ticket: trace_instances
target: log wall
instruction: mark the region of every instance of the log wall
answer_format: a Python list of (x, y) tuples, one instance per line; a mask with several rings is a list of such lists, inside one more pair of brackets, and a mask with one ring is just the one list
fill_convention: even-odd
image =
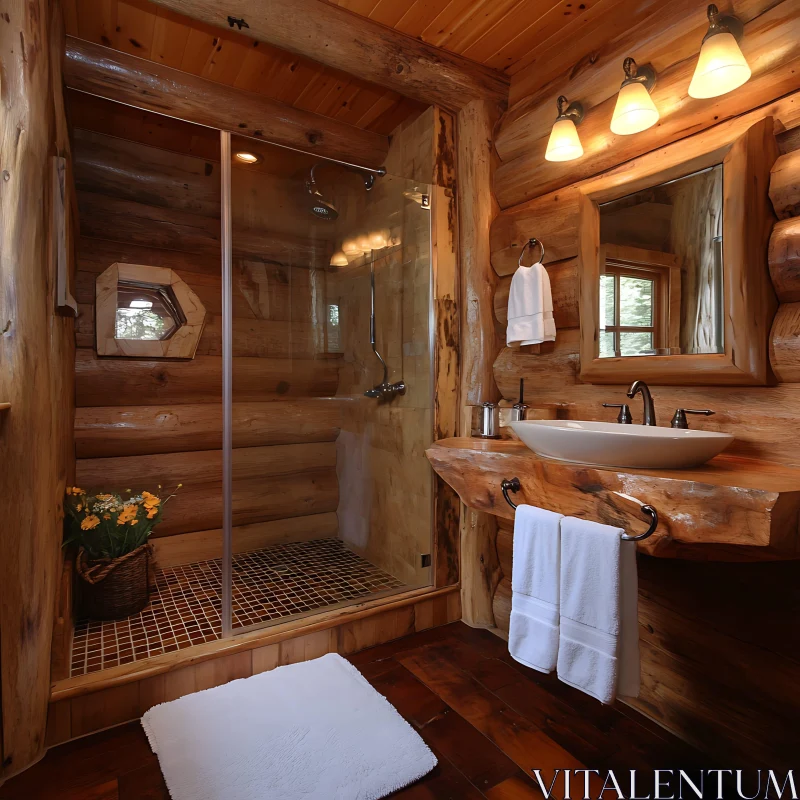
[[(747, 124), (773, 115), (781, 155), (773, 169), (770, 193), (777, 219), (769, 246), (770, 275), (780, 304), (771, 333), (770, 361), (778, 383), (761, 388), (653, 386), (653, 396), (663, 424), (676, 407), (713, 408), (717, 413), (697, 426), (734, 433), (733, 453), (779, 464), (799, 465), (800, 450), (794, 433), (800, 413), (800, 313), (800, 218), (796, 217), (799, 179), (800, 74), (797, 69), (800, 16), (796, 3), (741, 0), (732, 5), (749, 30), (743, 44), (754, 78), (739, 90), (712, 101), (692, 101), (684, 95), (705, 25), (705, 7), (673, 2), (593, 52), (570, 53), (586, 61), (580, 70), (563, 54), (564, 74), (541, 85), (533, 69), (514, 77), (511, 108), (499, 125), (496, 141), (503, 164), (495, 174), (495, 190), (504, 211), (496, 218), (491, 231), (491, 261), (499, 280), (494, 299), (497, 322), (505, 325), (508, 290), (522, 244), (533, 235), (546, 244), (558, 333), (555, 344), (520, 350), (502, 349), (494, 364), (494, 376), (503, 399), (514, 402), (521, 377), (526, 379), (526, 402), (555, 408), (562, 418), (613, 420), (600, 403), (617, 401), (628, 386), (596, 386), (579, 381), (579, 291), (577, 182), (712, 125)], [(640, 633), (643, 675), (642, 694), (633, 705), (656, 721), (729, 763), (790, 767), (799, 744), (795, 721), (800, 704), (790, 676), (798, 674), (797, 625), (800, 597), (796, 589), (797, 563), (733, 564), (692, 563), (640, 556)], [(640, 135), (614, 138), (607, 131), (624, 54), (655, 63), (660, 77), (654, 98), (661, 112), (660, 124)], [(570, 164), (550, 164), (543, 156), (556, 96), (561, 93), (584, 102), (590, 110), (579, 131), (586, 155)], [(494, 622), (500, 632), (508, 630), (512, 533), (509, 523), (500, 519), (496, 542), (500, 579), (492, 602)], [(758, 53), (782, 52), (782, 59), (760, 58)]]
[[(81, 216), (76, 295), (80, 309), (75, 366), (77, 412), (75, 426), (78, 484), (86, 488), (127, 489), (182, 486), (153, 535), (164, 564), (182, 563), (221, 556), (222, 494), (221, 426), (222, 342), (220, 255), (220, 174), (217, 160), (157, 148), (91, 130), (95, 117), (78, 116), (74, 133), (77, 193)], [(336, 535), (335, 513), (338, 497), (334, 443), (339, 430), (339, 406), (332, 398), (338, 386), (338, 357), (327, 355), (315, 305), (325, 293), (324, 271), (332, 247), (329, 240), (302, 235), (306, 217), (299, 205), (301, 181), (263, 172), (247, 173), (240, 167), (233, 182), (234, 246), (233, 326), (234, 380), (234, 541), (238, 551), (286, 541)], [(98, 358), (94, 346), (94, 297), (96, 276), (116, 261), (171, 267), (202, 300), (208, 315), (195, 358), (186, 361)], [(282, 198), (269, 216), (252, 210), (251, 195), (258, 190)]]
[[(52, 157), (66, 157), (68, 177), (72, 168), (63, 102), (61, 59), (64, 39), (60, 3), (46, 0), (5, 4), (0, 32), (3, 108), (0, 118), (0, 158), (3, 178), (0, 205), (0, 400), (11, 407), (0, 411), (0, 494), (7, 506), (0, 535), (0, 782), (30, 765), (43, 754), (49, 685), (50, 647), (61, 566), (63, 503), (65, 485), (74, 479), (74, 457), (72, 452), (73, 386), (73, 319), (55, 314), (56, 275), (49, 249), (52, 208)], [(73, 233), (68, 227), (66, 248), (71, 272)]]

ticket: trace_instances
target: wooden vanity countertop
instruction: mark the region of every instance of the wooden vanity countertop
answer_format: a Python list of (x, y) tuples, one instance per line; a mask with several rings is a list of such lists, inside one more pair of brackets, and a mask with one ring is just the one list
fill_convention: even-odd
[(516, 503), (527, 503), (563, 513), (625, 528), (632, 534), (642, 532), (647, 524), (636, 503), (619, 495), (656, 507), (660, 518), (658, 529), (652, 536), (638, 544), (640, 551), (656, 556), (714, 560), (766, 560), (800, 558), (800, 469), (722, 454), (701, 467), (682, 470), (635, 469), (591, 466), (540, 458), (518, 440), (486, 440), (465, 437), (439, 440), (425, 452), (435, 471), (454, 488), (466, 506), (512, 520), (515, 513), (504, 500), (500, 486), (501, 480), (518, 477), (522, 490), (512, 497)]

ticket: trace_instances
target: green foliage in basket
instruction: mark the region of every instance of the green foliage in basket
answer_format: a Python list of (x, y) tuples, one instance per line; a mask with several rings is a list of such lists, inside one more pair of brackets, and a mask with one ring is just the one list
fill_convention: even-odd
[(135, 495), (128, 489), (123, 495), (112, 493), (89, 493), (77, 487), (67, 487), (65, 505), (68, 518), (68, 532), (65, 538), (65, 545), (74, 544), (84, 549), (90, 559), (116, 559), (136, 549), (146, 542), (152, 530), (161, 518), (163, 507), (174, 494), (162, 499), (159, 495), (145, 491)]

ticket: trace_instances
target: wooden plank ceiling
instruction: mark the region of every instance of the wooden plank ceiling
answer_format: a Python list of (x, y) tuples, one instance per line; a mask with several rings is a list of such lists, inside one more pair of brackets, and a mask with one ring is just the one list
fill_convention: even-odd
[(423, 106), (398, 94), (247, 37), (235, 31), (225, 31), (179, 15), (141, 0), (64, 0), (64, 16), (68, 34), (200, 76), (216, 82), (261, 94), (298, 108), (322, 114), (365, 129), (386, 135), (407, 118), (420, 112)]
[(599, 4), (608, 5), (608, 0), (500, 0), (325, 0), (375, 21), (432, 44), (513, 76), (534, 60), (539, 49), (543, 48), (550, 37), (563, 35), (579, 28), (580, 18), (587, 9)]
[[(389, 134), (399, 123), (423, 110), (420, 104), (390, 91), (252, 39), (237, 32), (212, 27), (141, 0), (63, 0), (67, 33), (222, 83), (262, 94), (298, 108), (319, 113), (368, 130)], [(538, 54), (581, 29), (583, 12), (620, 0), (418, 0), (326, 0), (351, 11), (429, 43), (513, 75), (535, 61)]]

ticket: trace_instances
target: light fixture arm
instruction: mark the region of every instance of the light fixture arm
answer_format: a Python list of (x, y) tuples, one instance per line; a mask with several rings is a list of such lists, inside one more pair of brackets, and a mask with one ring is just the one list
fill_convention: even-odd
[(707, 14), (709, 23), (709, 27), (704, 37), (703, 42), (715, 35), (723, 33), (729, 33), (733, 35), (737, 42), (740, 42), (744, 33), (744, 25), (738, 17), (732, 16), (721, 16), (719, 12), (718, 7), (714, 4), (710, 4), (707, 10)]
[(584, 117), (585, 111), (582, 103), (578, 101), (569, 102), (567, 96), (560, 95), (557, 100), (558, 115), (556, 121), (564, 119), (571, 119), (576, 126), (581, 123)]
[(625, 74), (625, 78), (621, 85), (621, 89), (628, 85), (635, 83), (641, 83), (650, 94), (654, 88), (657, 80), (657, 75), (655, 70), (651, 64), (638, 65), (632, 57), (627, 57), (623, 63), (623, 69)]

